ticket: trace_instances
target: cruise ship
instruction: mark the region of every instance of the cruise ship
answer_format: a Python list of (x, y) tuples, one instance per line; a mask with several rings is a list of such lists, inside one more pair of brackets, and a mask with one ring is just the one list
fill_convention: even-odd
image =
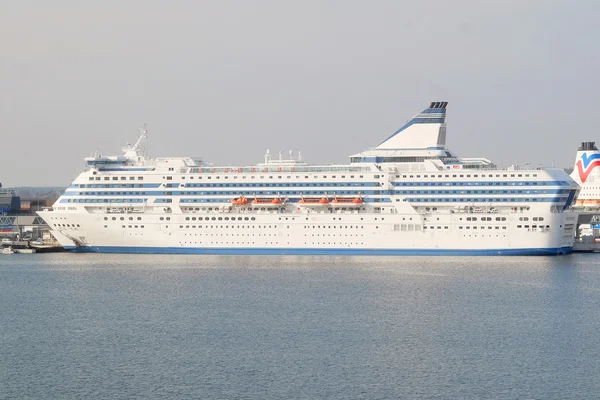
[(65, 248), (79, 252), (201, 254), (399, 255), (554, 255), (571, 253), (578, 215), (568, 211), (579, 191), (577, 183), (562, 169), (499, 169), (486, 158), (460, 158), (446, 147), (446, 120), (447, 102), (433, 102), (374, 148), (350, 156), (350, 164), (308, 164), (299, 156), (273, 157), (268, 150), (263, 161), (254, 165), (214, 166), (190, 157), (148, 158), (141, 145), (148, 135), (144, 129), (135, 145), (125, 147), (119, 156), (95, 156), (86, 158), (87, 168), (72, 183), (52, 207), (39, 213), (52, 229), (52, 233)]

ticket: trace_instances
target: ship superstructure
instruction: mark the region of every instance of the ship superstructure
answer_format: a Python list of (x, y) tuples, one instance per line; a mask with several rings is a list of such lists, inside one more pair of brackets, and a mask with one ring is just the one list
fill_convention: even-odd
[(485, 158), (460, 158), (446, 147), (446, 102), (435, 102), (374, 148), (351, 156), (349, 165), (310, 165), (299, 157), (273, 158), (268, 151), (263, 162), (255, 165), (213, 166), (189, 157), (151, 159), (143, 155), (140, 145), (147, 135), (144, 129), (137, 143), (124, 149), (124, 155), (108, 157), (98, 155), (86, 158), (87, 169), (77, 177), (51, 209), (39, 213), (53, 229), (53, 234), (65, 247), (76, 251), (150, 253), (267, 254), (395, 254), (528, 255), (569, 253), (572, 248), (577, 215), (566, 211), (576, 198), (579, 186), (562, 169), (502, 170)]

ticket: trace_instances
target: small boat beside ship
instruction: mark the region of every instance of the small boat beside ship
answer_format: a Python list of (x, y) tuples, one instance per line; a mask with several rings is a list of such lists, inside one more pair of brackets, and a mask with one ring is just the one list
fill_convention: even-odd
[(2, 247), (0, 250), (0, 254), (14, 254), (15, 252), (12, 246), (5, 246), (7, 247)]

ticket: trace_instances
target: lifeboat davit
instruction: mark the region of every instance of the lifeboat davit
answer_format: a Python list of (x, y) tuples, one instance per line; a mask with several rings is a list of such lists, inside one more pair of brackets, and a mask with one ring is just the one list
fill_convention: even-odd
[(303, 198), (299, 201), (299, 205), (303, 206), (307, 206), (311, 207), (312, 206), (317, 206), (317, 207), (321, 206), (325, 206), (329, 205), (329, 201), (327, 198), (323, 197), (324, 198)]
[(331, 203), (332, 205), (337, 206), (358, 207), (362, 205), (363, 205), (364, 201), (359, 197), (353, 198), (344, 198), (336, 197)]
[(238, 198), (232, 199), (231, 202), (234, 205), (245, 205), (248, 203), (248, 199), (242, 196), (241, 196)]
[(282, 203), (281, 199), (277, 198), (257, 198), (251, 202), (252, 206), (259, 207), (279, 207), (283, 204)]

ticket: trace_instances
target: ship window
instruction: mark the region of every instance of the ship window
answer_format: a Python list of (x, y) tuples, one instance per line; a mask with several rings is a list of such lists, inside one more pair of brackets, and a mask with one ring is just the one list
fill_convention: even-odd
[(112, 180), (118, 180), (118, 177), (112, 177)]
[(110, 177), (104, 177), (104, 180), (110, 180)]
[(126, 177), (124, 176), (119, 179), (123, 180), (126, 180)]

